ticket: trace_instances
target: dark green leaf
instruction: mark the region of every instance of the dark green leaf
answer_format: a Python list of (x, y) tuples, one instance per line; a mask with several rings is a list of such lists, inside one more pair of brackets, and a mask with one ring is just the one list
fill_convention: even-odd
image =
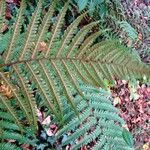
[(133, 138), (131, 134), (128, 130), (124, 128), (122, 134), (123, 138), (127, 144), (131, 147), (133, 147), (134, 142), (133, 144)]
[(81, 10), (85, 9), (86, 5), (87, 7), (88, 1), (89, 0), (78, 0), (77, 4), (79, 8), (79, 11), (83, 11)]

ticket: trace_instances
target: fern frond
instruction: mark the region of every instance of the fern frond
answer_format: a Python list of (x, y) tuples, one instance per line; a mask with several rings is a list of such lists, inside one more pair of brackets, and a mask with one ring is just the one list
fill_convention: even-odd
[(1, 0), (0, 3), (0, 36), (2, 34), (2, 30), (1, 30), (3, 27), (5, 19), (5, 13), (6, 5), (5, 0)]
[(8, 143), (0, 143), (0, 149), (3, 150), (9, 150), (7, 149), (12, 150), (16, 149), (14, 150), (20, 150), (22, 149), (12, 144)]
[(36, 34), (38, 29), (38, 25), (40, 20), (40, 16), (42, 8), (42, 0), (39, 0), (38, 5), (37, 3), (37, 7), (31, 19), (28, 29), (27, 35), (23, 45), (22, 50), (20, 53), (19, 59), (22, 60), (24, 58), (29, 58), (28, 54), (29, 55), (30, 54), (29, 50), (31, 47), (36, 38)]
[(59, 47), (57, 54), (56, 55), (57, 58), (59, 56), (63, 48), (64, 50), (65, 47), (65, 45), (66, 47), (68, 43), (69, 45), (69, 41), (70, 42), (72, 38), (75, 33), (76, 31), (77, 33), (77, 26), (78, 26), (80, 22), (86, 14), (85, 12), (84, 14), (80, 15), (67, 29), (64, 34), (63, 39), (61, 45), (60, 49)]
[[(84, 94), (85, 95), (89, 95), (85, 97), (87, 97), (87, 101), (82, 101), (81, 99), (79, 104), (78, 102), (78, 107), (77, 107), (80, 114), (80, 118), (77, 118), (75, 115), (70, 118), (70, 122), (66, 124), (63, 128), (58, 131), (55, 138), (57, 141), (61, 135), (66, 134), (67, 134), (67, 140), (63, 141), (60, 147), (69, 144), (71, 145), (71, 149), (75, 150), (80, 148), (81, 146), (86, 145), (92, 142), (92, 141), (96, 141), (92, 149), (112, 149), (110, 148), (115, 149), (122, 150), (122, 148), (132, 150), (133, 148), (128, 145), (125, 141), (122, 135), (123, 129), (122, 125), (125, 123), (118, 115), (118, 110), (112, 105), (109, 99), (109, 94), (104, 92), (97, 88), (90, 87), (82, 85), (81, 88)], [(97, 101), (90, 96), (91, 92), (93, 97), (96, 96)], [(67, 133), (70, 131), (74, 132), (68, 135)], [(107, 103), (107, 101), (102, 99), (107, 99), (110, 103)], [(97, 112), (102, 112), (98, 114), (97, 113)], [(100, 102), (98, 101), (102, 101), (102, 103)], [(118, 143), (115, 141), (119, 141)]]
[(44, 17), (44, 18), (41, 25), (40, 26), (38, 33), (38, 38), (33, 49), (32, 55), (31, 58), (33, 59), (35, 55), (36, 51), (37, 53), (38, 47), (38, 46), (42, 40), (43, 40), (44, 36), (48, 30), (49, 26), (51, 22), (51, 19), (53, 15), (55, 6), (56, 5), (56, 1), (53, 1), (53, 2), (49, 8), (49, 9), (45, 16)]
[[(19, 104), (19, 105), (22, 109), (25, 114), (25, 115), (30, 123), (31, 123), (31, 121), (29, 113), (27, 110), (27, 109), (24, 105), (24, 104), (21, 99), (20, 95), (17, 93), (8, 80), (1, 72), (0, 75), (0, 76), (4, 82), (8, 85), (13, 94), (13, 95)], [(4, 104), (5, 99), (4, 101), (2, 96), (1, 99), (3, 102)], [(6, 108), (11, 109), (9, 107)]]
[[(25, 143), (33, 145), (35, 144), (35, 140), (33, 135), (31, 136), (32, 127), (30, 128), (29, 126), (26, 130), (26, 128), (21, 122), (20, 117), (16, 118), (18, 115), (15, 109), (12, 109), (11, 105), (9, 103), (11, 102), (6, 102), (9, 100), (3, 99), (0, 97), (1, 102), (0, 103), (1, 107), (2, 106), (4, 107), (0, 109), (0, 119), (1, 117), (0, 126), (0, 139), (1, 143), (0, 145), (0, 149), (5, 149), (3, 150), (14, 148), (16, 147), (16, 149), (19, 147), (15, 146), (15, 143), (9, 143), (10, 140), (17, 141), (20, 143), (18, 144), (23, 143), (23, 144)], [(11, 147), (9, 148), (7, 148), (8, 144)], [(8, 143), (9, 144), (4, 143), (7, 141)], [(4, 100), (6, 101), (3, 101)]]
[(55, 40), (60, 36), (60, 32), (63, 24), (64, 22), (64, 18), (66, 14), (67, 8), (68, 10), (69, 1), (68, 1), (63, 8), (60, 13), (57, 19), (56, 24), (53, 25), (52, 29), (52, 33), (53, 33), (51, 37), (48, 45), (48, 49), (45, 55), (46, 58), (48, 56), (51, 49)]
[[(81, 92), (80, 83), (84, 82), (98, 87), (103, 86), (103, 80), (107, 78), (110, 82), (115, 77), (124, 78), (127, 76), (131, 77), (139, 75), (140, 76), (144, 74), (149, 76), (150, 72), (150, 68), (138, 59), (126, 48), (119, 43), (118, 40), (108, 40), (100, 42), (96, 40), (99, 36), (101, 32), (92, 33), (92, 28), (96, 26), (99, 21), (93, 22), (85, 26), (78, 31), (76, 31), (80, 22), (85, 14), (83, 14), (76, 19), (66, 30), (64, 34), (61, 32), (65, 19), (64, 20), (69, 4), (69, 0), (61, 10), (57, 16), (56, 22), (50, 22), (55, 12), (55, 2), (52, 2), (52, 5), (46, 13), (44, 19), (40, 21), (42, 13), (42, 0), (40, 0), (34, 13), (27, 29), (24, 33), (20, 33), (20, 27), (22, 26), (22, 16), (24, 13), (25, 5), (23, 0), (19, 11), (18, 18), (12, 33), (10, 32), (4, 34), (4, 35), (11, 34), (11, 44), (6, 46), (11, 48), (5, 50), (4, 54), (1, 55), (4, 61), (0, 65), (1, 70), (0, 74), (2, 81), (6, 83), (12, 91), (13, 97), (24, 113), (24, 115), (30, 124), (36, 124), (37, 121), (34, 112), (37, 105), (45, 105), (56, 118), (61, 122), (64, 118), (64, 103), (70, 105), (77, 115), (82, 108), (78, 109), (78, 105), (74, 100), (75, 95), (80, 95), (78, 99), (79, 103), (82, 98), (89, 98), (95, 102), (90, 103), (91, 107), (96, 108), (93, 112), (95, 117), (104, 116), (100, 119), (105, 119), (109, 120), (111, 116), (114, 121), (123, 122), (119, 117), (115, 117), (116, 110), (110, 105), (110, 101), (103, 96), (102, 95), (100, 100), (98, 94), (94, 94), (90, 93), (88, 87), (83, 87), (88, 91), (86, 95)], [(40, 51), (38, 49), (38, 44), (45, 39), (44, 37), (51, 23), (53, 24), (50, 36), (48, 38), (47, 46), (46, 50)], [(11, 78), (5, 76), (3, 71), (7, 66), (11, 71), (12, 75), (14, 75), (18, 86), (16, 91), (14, 82), (10, 80)], [(38, 93), (41, 99), (40, 104), (37, 104), (35, 96)], [(67, 120), (74, 115), (71, 110), (70, 114), (66, 115)], [(84, 116), (88, 117), (91, 108), (88, 111)], [(10, 99), (6, 97), (1, 100), (6, 101)], [(109, 108), (113, 112), (108, 112)], [(79, 120), (77, 124), (81, 124)], [(16, 30), (18, 26), (19, 30)], [(85, 108), (84, 105), (81, 106)], [(18, 117), (14, 114), (16, 118)], [(96, 92), (95, 88), (94, 92)], [(97, 99), (99, 99), (98, 103)]]
[[(19, 126), (20, 130), (22, 130), (22, 127), (19, 120), (16, 116), (17, 116), (16, 113), (10, 105), (8, 104), (6, 99), (0, 95), (1, 103), (4, 105), (7, 110), (11, 115), (15, 121), (18, 126)], [(8, 116), (7, 117), (7, 112), (5, 115), (6, 118), (12, 118)], [(1, 118), (2, 118), (2, 117), (0, 114)]]
[(13, 33), (10, 41), (10, 42), (8, 46), (8, 48), (6, 52), (6, 56), (4, 61), (5, 61), (6, 64), (9, 60), (9, 58), (12, 53), (13, 49), (15, 45), (15, 43), (20, 33), (21, 27), (23, 22), (21, 21), (24, 19), (22, 19), (26, 6), (26, 0), (22, 0), (21, 3), (21, 5), (17, 16), (15, 24), (13, 28), (13, 31), (14, 35)]

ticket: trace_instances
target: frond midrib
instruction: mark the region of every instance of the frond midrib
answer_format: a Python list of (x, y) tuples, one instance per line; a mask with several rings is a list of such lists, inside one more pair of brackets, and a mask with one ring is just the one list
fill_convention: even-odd
[[(20, 60), (12, 62), (11, 62), (4, 64), (0, 64), (0, 67), (11, 66), (17, 64), (25, 63), (35, 61), (40, 62), (38, 61), (45, 60), (51, 60), (56, 61), (58, 60), (63, 61), (61, 60), (65, 61), (69, 61), (67, 60), (74, 61), (81, 61), (87, 63), (97, 63), (109, 65), (114, 65), (122, 67), (126, 65), (124, 64), (119, 64), (113, 61), (109, 61), (108, 63), (105, 59), (104, 61), (91, 59), (81, 58), (77, 58), (61, 57), (57, 57), (57, 58), (53, 56), (54, 57), (49, 57), (47, 58), (45, 57), (32, 59)], [(126, 67), (130, 68), (134, 69), (133, 68), (132, 66), (128, 66)]]
[[(114, 66), (123, 68), (127, 68), (127, 69), (139, 72), (140, 71), (138, 66), (133, 66), (127, 65), (126, 67), (126, 64), (121, 63), (119, 64), (113, 61), (110, 61), (110, 62), (106, 60), (105, 61), (99, 60), (90, 59), (82, 58), (76, 58), (72, 57), (74, 58), (62, 57), (56, 57), (52, 56), (54, 57), (47, 57), (49, 58), (44, 57), (32, 59), (22, 60), (20, 62), (20, 60), (12, 62), (5, 64), (0, 64), (0, 68), (3, 67), (8, 66), (12, 66), (18, 64), (32, 62), (36, 62), (36, 61), (38, 62), (42, 60), (49, 60), (58, 61), (56, 60), (63, 61), (72, 61), (70, 62), (75, 61), (85, 63), (90, 63), (101, 64)], [(150, 67), (147, 67), (147, 71), (145, 71), (147, 74), (150, 73)], [(144, 64), (143, 65), (144, 67)]]

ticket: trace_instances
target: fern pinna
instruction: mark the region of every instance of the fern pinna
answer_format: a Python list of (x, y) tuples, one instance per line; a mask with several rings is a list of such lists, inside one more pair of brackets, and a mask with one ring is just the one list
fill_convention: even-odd
[(71, 149), (76, 150), (80, 148), (81, 146), (88, 145), (94, 150), (99, 150), (97, 149), (104, 150), (133, 150), (133, 144), (131, 140), (126, 141), (126, 137), (124, 140), (124, 132), (129, 132), (124, 130), (122, 127), (125, 123), (123, 119), (118, 116), (118, 111), (111, 103), (111, 98), (109, 92), (107, 92), (103, 90), (98, 88), (94, 88), (89, 86), (81, 85), (81, 89), (83, 92), (86, 99), (86, 101), (84, 100), (78, 95), (75, 96), (75, 101), (77, 104), (77, 108), (80, 114), (80, 117), (78, 118), (73, 111), (71, 111), (69, 106), (65, 105), (65, 119), (66, 125), (56, 133), (55, 137), (55, 141), (61, 138), (61, 144), (57, 145), (56, 149), (60, 149), (64, 146), (68, 144), (72, 145), (71, 146)]
[[(65, 101), (70, 105), (78, 116), (80, 116), (77, 108), (77, 104), (75, 103), (73, 93), (77, 93), (85, 99), (82, 91), (81, 91), (79, 83), (82, 82), (99, 87), (103, 85), (103, 80), (105, 79), (112, 80), (114, 76), (121, 78), (127, 76), (132, 77), (132, 75), (136, 76), (144, 74), (149, 76), (150, 70), (148, 66), (147, 66), (138, 59), (131, 55), (129, 51), (116, 40), (108, 40), (100, 42), (96, 42), (101, 33), (101, 32), (92, 33), (92, 28), (98, 25), (98, 21), (90, 23), (79, 30), (78, 26), (81, 21), (87, 14), (83, 13), (68, 26), (64, 33), (62, 31), (67, 10), (70, 4), (68, 0), (57, 16), (56, 21), (52, 18), (57, 15), (56, 6), (58, 1), (53, 1), (45, 15), (42, 18), (42, 0), (39, 1), (35, 10), (30, 20), (28, 27), (23, 30), (23, 26), (26, 7), (26, 0), (22, 0), (16, 18), (15, 22), (12, 28), (10, 28), (8, 32), (4, 33), (1, 30), (0, 45), (0, 85), (4, 85), (10, 89), (12, 96), (10, 97), (6, 96), (5, 91), (1, 90), (0, 92), (1, 96), (1, 102), (7, 112), (11, 114), (15, 122), (22, 132), (23, 125), (22, 120), (26, 119), (27, 125), (33, 125), (35, 130), (37, 126), (36, 107), (46, 106), (50, 111), (50, 113), (54, 115), (61, 124), (65, 124), (64, 113), (64, 107), (62, 107)], [(5, 22), (4, 13), (5, 1), (1, 0), (0, 3), (0, 27), (2, 27)], [(21, 117), (15, 113), (21, 110)], [(40, 97), (40, 101), (37, 102), (37, 97)], [(51, 26), (51, 31), (48, 35), (49, 30)], [(16, 106), (12, 106), (13, 101)], [(40, 47), (44, 45), (44, 49)], [(8, 75), (5, 74), (9, 71)], [(44, 37), (48, 36), (48, 38)]]

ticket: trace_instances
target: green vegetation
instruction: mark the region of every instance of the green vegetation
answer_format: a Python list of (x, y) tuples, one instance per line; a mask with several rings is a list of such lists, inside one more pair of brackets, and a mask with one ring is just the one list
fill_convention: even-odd
[[(150, 72), (150, 67), (141, 61), (139, 57), (130, 50), (124, 45), (119, 42), (119, 39), (106, 39), (102, 38), (102, 31), (96, 30), (92, 30), (98, 27), (100, 21), (93, 21), (80, 28), (80, 24), (84, 18), (88, 16), (88, 12), (83, 12), (66, 27), (65, 18), (69, 9), (75, 5), (70, 2), (66, 2), (62, 8), (58, 10), (58, 1), (53, 1), (49, 7), (43, 13), (43, 1), (39, 0), (33, 14), (29, 19), (29, 23), (25, 24), (27, 19), (25, 13), (27, 8), (27, 4), (26, 0), (22, 0), (13, 25), (7, 32), (1, 31), (0, 36), (0, 99), (0, 141), (1, 139), (0, 149), (22, 149), (22, 144), (26, 143), (36, 148), (38, 139), (36, 134), (38, 126), (37, 109), (43, 107), (47, 109), (46, 116), (50, 115), (58, 125), (58, 130), (50, 143), (50, 149), (60, 149), (67, 144), (71, 144), (73, 149), (77, 149), (95, 140), (93, 147), (95, 150), (100, 149), (129, 150), (133, 149), (133, 142), (130, 133), (123, 127), (125, 123), (123, 119), (118, 116), (118, 111), (111, 103), (111, 96), (107, 91), (100, 89), (106, 87), (104, 80), (109, 83), (113, 82), (114, 77), (124, 79), (141, 77), (144, 75), (149, 76)], [(5, 21), (5, 11), (6, 1), (0, 0), (0, 27), (2, 28)], [(73, 133), (64, 142), (57, 144), (61, 136), (69, 132)], [(79, 6), (81, 11), (86, 6)], [(81, 140), (77, 142), (81, 135), (83, 136)], [(123, 21), (121, 27), (125, 28)], [(14, 142), (9, 141), (14, 140)]]

